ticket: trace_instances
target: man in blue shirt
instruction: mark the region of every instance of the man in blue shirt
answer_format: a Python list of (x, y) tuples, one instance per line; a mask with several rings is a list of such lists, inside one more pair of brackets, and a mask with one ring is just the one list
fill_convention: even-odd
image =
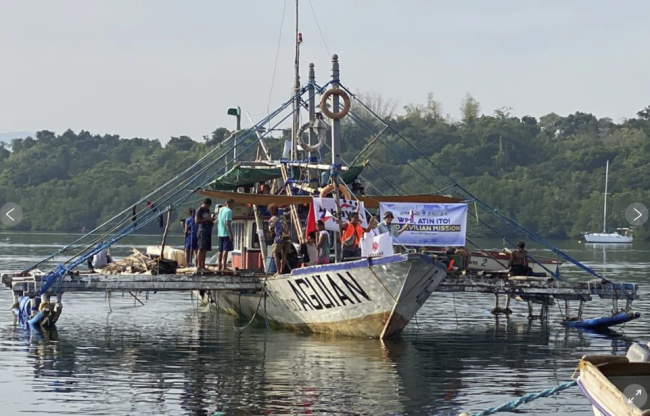
[(224, 207), (220, 208), (218, 215), (218, 231), (219, 243), (218, 266), (218, 270), (222, 271), (226, 269), (226, 264), (228, 256), (228, 252), (233, 250), (232, 216), (232, 209), (234, 205), (234, 199), (229, 199)]
[(192, 266), (192, 261), (195, 257), (198, 249), (198, 228), (196, 223), (195, 218), (196, 213), (194, 208), (190, 208), (188, 214), (189, 212), (189, 216), (184, 222), (184, 227), (185, 245), (184, 243), (186, 263), (188, 267)]

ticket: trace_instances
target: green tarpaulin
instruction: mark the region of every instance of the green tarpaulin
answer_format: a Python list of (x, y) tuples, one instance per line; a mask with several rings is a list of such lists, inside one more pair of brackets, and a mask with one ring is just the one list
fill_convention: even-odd
[[(255, 183), (269, 181), (275, 179), (282, 178), (280, 167), (261, 167), (255, 168), (249, 167), (237, 166), (217, 179), (211, 184), (211, 188), (217, 190), (232, 191), (239, 187), (253, 187)], [(341, 173), (341, 177), (346, 184), (351, 184), (359, 175), (363, 171), (363, 166), (354, 166)], [(294, 175), (298, 174), (298, 168), (294, 168)]]

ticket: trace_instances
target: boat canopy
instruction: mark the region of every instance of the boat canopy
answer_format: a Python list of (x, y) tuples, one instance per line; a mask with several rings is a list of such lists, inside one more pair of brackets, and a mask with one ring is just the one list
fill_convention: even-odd
[[(261, 206), (266, 206), (272, 203), (280, 205), (290, 205), (311, 204), (313, 196), (297, 196), (279, 195), (257, 194), (241, 193), (202, 189), (197, 193), (219, 200), (227, 200), (232, 199), (239, 204), (253, 204)], [(396, 202), (419, 203), (459, 203), (464, 201), (460, 198), (456, 198), (439, 195), (414, 195), (392, 196), (377, 196), (357, 196), (358, 199), (363, 202), (366, 209), (379, 209), (379, 202)]]
[[(233, 191), (240, 187), (252, 187), (257, 183), (282, 178), (281, 168), (279, 162), (275, 163), (271, 162), (249, 162), (247, 163), (238, 163), (227, 172), (210, 184), (211, 189), (225, 191)], [(347, 168), (343, 167), (340, 175), (341, 179), (347, 184), (352, 184), (357, 177), (361, 174), (364, 166), (354, 166)], [(316, 169), (320, 172), (329, 171), (329, 166), (320, 164), (305, 164), (299, 166), (312, 169)], [(298, 175), (297, 171), (298, 167), (294, 167), (294, 176)]]

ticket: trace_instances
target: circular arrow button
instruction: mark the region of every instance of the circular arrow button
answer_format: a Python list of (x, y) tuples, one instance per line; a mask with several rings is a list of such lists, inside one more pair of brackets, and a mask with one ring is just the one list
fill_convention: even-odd
[(647, 401), (648, 397), (646, 390), (641, 385), (637, 384), (632, 384), (624, 389), (623, 393), (627, 399), (628, 407), (633, 405), (641, 409)]
[(8, 226), (14, 226), (18, 224), (23, 218), (23, 210), (19, 205), (15, 203), (10, 202), (3, 205), (0, 209), (0, 221)]
[(627, 207), (625, 213), (625, 217), (629, 224), (633, 226), (640, 226), (644, 224), (648, 219), (649, 214), (648, 209), (645, 205), (639, 202), (634, 202)]

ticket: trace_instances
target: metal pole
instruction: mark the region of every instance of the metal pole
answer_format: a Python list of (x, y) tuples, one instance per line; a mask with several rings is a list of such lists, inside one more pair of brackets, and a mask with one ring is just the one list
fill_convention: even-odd
[[(308, 89), (309, 99), (308, 103), (309, 107), (309, 121), (313, 124), (316, 118), (315, 81), (315, 67), (313, 63), (309, 63), (309, 80)], [(309, 172), (310, 186), (314, 189), (318, 188), (320, 180), (317, 169), (310, 169)], [(308, 146), (317, 143), (318, 139), (314, 128), (310, 128), (309, 133)], [(310, 151), (308, 156), (311, 164), (312, 162), (312, 158), (316, 156), (315, 152)]]
[[(341, 214), (339, 199), (338, 180), (337, 178), (340, 171), (341, 162), (340, 153), (340, 120), (333, 120), (331, 126), (331, 143), (332, 163), (331, 170), (332, 172), (331, 179), (335, 185), (334, 193), (337, 209), (337, 218), (341, 221)], [(332, 57), (332, 88), (339, 88), (339, 81), (340, 77), (339, 68), (338, 55), (334, 54)], [(339, 251), (340, 231), (334, 233), (335, 237), (335, 258), (337, 261), (342, 260)], [(339, 110), (339, 99), (338, 95), (332, 95), (333, 102), (332, 111), (337, 114)], [(341, 229), (341, 223), (339, 221), (339, 229)]]
[(296, 0), (295, 17), (296, 26), (295, 27), (295, 51), (294, 74), (294, 86), (293, 93), (295, 97), (293, 107), (294, 111), (293, 118), (291, 145), (291, 160), (297, 160), (297, 149), (296, 136), (299, 129), (299, 123), (300, 97), (297, 95), (300, 89), (299, 60), (300, 44), (299, 21), (299, 0)]

